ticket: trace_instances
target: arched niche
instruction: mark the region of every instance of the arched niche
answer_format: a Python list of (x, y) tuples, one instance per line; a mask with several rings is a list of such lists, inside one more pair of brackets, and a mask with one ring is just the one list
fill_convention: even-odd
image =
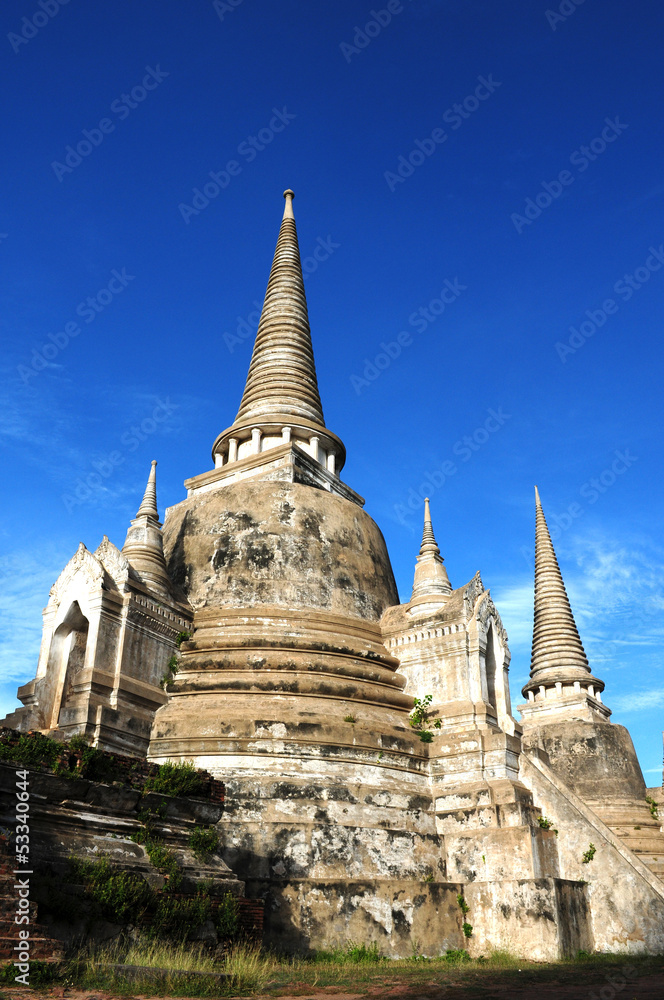
[(59, 722), (63, 711), (72, 700), (75, 677), (84, 668), (89, 628), (89, 622), (81, 610), (78, 601), (73, 601), (61, 623), (54, 632), (50, 648), (47, 674), (55, 678), (56, 682), (50, 728), (55, 728)]
[(493, 625), (491, 622), (487, 632), (485, 662), (485, 666), (487, 690), (488, 701), (496, 714), (496, 718), (498, 718), (498, 708), (496, 691), (497, 681), (497, 665), (495, 649), (495, 639)]

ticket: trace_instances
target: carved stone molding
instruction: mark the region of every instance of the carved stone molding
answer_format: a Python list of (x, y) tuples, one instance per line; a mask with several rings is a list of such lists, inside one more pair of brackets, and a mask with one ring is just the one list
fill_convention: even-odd
[(104, 567), (101, 561), (85, 547), (81, 541), (76, 552), (67, 564), (53, 585), (50, 591), (49, 604), (59, 605), (65, 592), (77, 574), (83, 575), (89, 588), (101, 591), (104, 579)]
[(102, 541), (93, 555), (100, 560), (115, 586), (121, 591), (125, 589), (129, 576), (129, 562), (118, 548), (104, 535)]

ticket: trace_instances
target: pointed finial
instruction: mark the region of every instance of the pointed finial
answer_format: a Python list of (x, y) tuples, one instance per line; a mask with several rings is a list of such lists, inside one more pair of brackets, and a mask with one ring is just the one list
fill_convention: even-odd
[(281, 417), (289, 425), (294, 417), (300, 417), (324, 430), (325, 425), (318, 387), (296, 229), (292, 211), (293, 191), (287, 188), (285, 213), (281, 225), (244, 391), (235, 423), (259, 425), (262, 420), (279, 421)]
[(171, 583), (163, 551), (162, 526), (158, 518), (156, 487), (156, 471), (157, 461), (153, 460), (144, 496), (135, 519), (131, 521), (122, 551), (134, 571), (143, 582), (158, 593), (167, 594), (171, 592)]
[(285, 190), (283, 195), (286, 201), (284, 209), (283, 219), (289, 218), (294, 219), (294, 215), (293, 210), (292, 203), (294, 196), (294, 192), (290, 189)]
[(424, 523), (422, 540), (417, 560), (411, 601), (417, 598), (433, 595), (448, 595), (453, 591), (434, 535), (430, 513), (429, 498), (425, 498), (424, 505)]
[(434, 536), (430, 511), (429, 498), (425, 498), (424, 519), (424, 523), (422, 541), (419, 554), (424, 555), (430, 552), (440, 556), (440, 551)]
[(143, 498), (137, 513), (136, 517), (147, 516), (152, 517), (158, 521), (158, 515), (156, 489), (156, 472), (157, 460), (151, 461), (151, 469)]
[[(301, 445), (309, 454), (314, 454), (313, 438), (319, 438), (318, 458), (337, 479), (346, 458), (344, 443), (326, 427), (319, 392), (296, 227), (292, 209), (293, 190), (284, 191), (285, 205), (242, 398), (233, 424), (219, 435), (213, 444), (212, 453), (216, 467), (235, 461), (237, 457), (236, 444), (253, 438), (258, 429), (269, 447), (276, 447), (275, 440)], [(252, 454), (258, 454), (267, 449), (262, 446)]]

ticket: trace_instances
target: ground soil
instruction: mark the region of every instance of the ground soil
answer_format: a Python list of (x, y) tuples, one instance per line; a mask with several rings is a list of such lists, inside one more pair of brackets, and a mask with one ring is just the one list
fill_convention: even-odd
[[(641, 968), (637, 977), (625, 979), (618, 967), (605, 969), (562, 966), (558, 969), (539, 970), (531, 966), (520, 972), (516, 969), (451, 971), (443, 976), (437, 971), (429, 976), (423, 971), (415, 980), (378, 972), (370, 981), (361, 984), (359, 993), (342, 985), (321, 987), (305, 983), (291, 983), (254, 1000), (336, 1000), (437, 1000), (442, 997), (448, 1000), (535, 1000), (579, 1000), (655, 1000), (664, 1000), (664, 961), (648, 963), (650, 968)], [(163, 1000), (157, 995), (152, 994), (56, 987), (31, 989), (11, 987), (0, 988), (0, 1000)]]

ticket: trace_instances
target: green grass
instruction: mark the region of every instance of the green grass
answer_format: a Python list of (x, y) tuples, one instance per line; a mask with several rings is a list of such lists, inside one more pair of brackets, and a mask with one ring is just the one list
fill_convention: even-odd
[(356, 965), (360, 963), (374, 963), (386, 961), (380, 954), (376, 942), (367, 945), (350, 942), (343, 948), (319, 951), (310, 959), (305, 960), (315, 964)]
[[(278, 962), (274, 957), (256, 947), (240, 946), (230, 949), (222, 960), (216, 960), (204, 950), (203, 946), (190, 943), (170, 944), (145, 937), (129, 945), (113, 945), (83, 952), (70, 962), (64, 977), (68, 983), (84, 989), (103, 989), (122, 994), (171, 995), (181, 997), (213, 997), (248, 995), (266, 991), (273, 978)], [(116, 965), (135, 966), (155, 972), (130, 977)], [(220, 973), (229, 977), (227, 982), (205, 974)]]
[[(61, 972), (61, 967), (57, 964), (53, 964), (40, 960), (30, 960), (30, 982), (31, 986), (37, 986), (54, 983), (59, 979)], [(20, 975), (13, 962), (4, 965), (0, 969), (0, 982), (4, 985), (10, 985), (15, 983), (16, 975)]]
[(111, 962), (157, 969), (175, 969), (186, 972), (212, 972), (219, 971), (218, 966), (214, 959), (206, 954), (200, 946), (181, 943), (172, 945), (158, 940), (145, 939), (132, 943), (127, 947), (117, 946), (99, 949), (88, 957), (89, 968), (101, 968)]
[(607, 984), (606, 974), (618, 974), (626, 967), (632, 967), (638, 976), (659, 972), (664, 976), (664, 957), (616, 955), (593, 955), (552, 963), (533, 963), (503, 951), (496, 951), (472, 960), (463, 949), (450, 950), (443, 956), (428, 958), (415, 952), (410, 958), (398, 960), (357, 961), (350, 958), (348, 948), (320, 954), (311, 959), (298, 958), (276, 962), (273, 972), (273, 984), (269, 991), (271, 995), (311, 995), (308, 991), (315, 987), (331, 987), (352, 993), (381, 992), (399, 987), (420, 997), (423, 991), (429, 996), (436, 989), (456, 988), (459, 997), (484, 996), (488, 987), (501, 987), (509, 993), (510, 988), (525, 988), (554, 983), (577, 985), (581, 975), (587, 984), (597, 984), (598, 989)]
[[(239, 997), (256, 995), (309, 997), (318, 988), (357, 993), (381, 993), (399, 987), (406, 994), (417, 996), (451, 988), (462, 999), (484, 995), (488, 987), (501, 988), (510, 996), (509, 989), (532, 990), (543, 984), (577, 984), (581, 980), (591, 989), (606, 986), (608, 974), (619, 975), (630, 967), (629, 980), (664, 972), (664, 956), (584, 955), (554, 963), (533, 963), (500, 950), (472, 960), (464, 949), (451, 949), (437, 958), (419, 955), (419, 945), (415, 941), (411, 958), (390, 961), (382, 956), (376, 943), (352, 943), (305, 957), (281, 957), (252, 946), (237, 946), (217, 961), (196, 944), (167, 944), (146, 938), (124, 946), (102, 947), (83, 953), (70, 962), (60, 981), (90, 991), (105, 989), (117, 996)], [(120, 964), (167, 970), (165, 977), (157, 979), (154, 974), (131, 980), (109, 966)], [(211, 972), (226, 974), (228, 980), (220, 980), (204, 975)]]

